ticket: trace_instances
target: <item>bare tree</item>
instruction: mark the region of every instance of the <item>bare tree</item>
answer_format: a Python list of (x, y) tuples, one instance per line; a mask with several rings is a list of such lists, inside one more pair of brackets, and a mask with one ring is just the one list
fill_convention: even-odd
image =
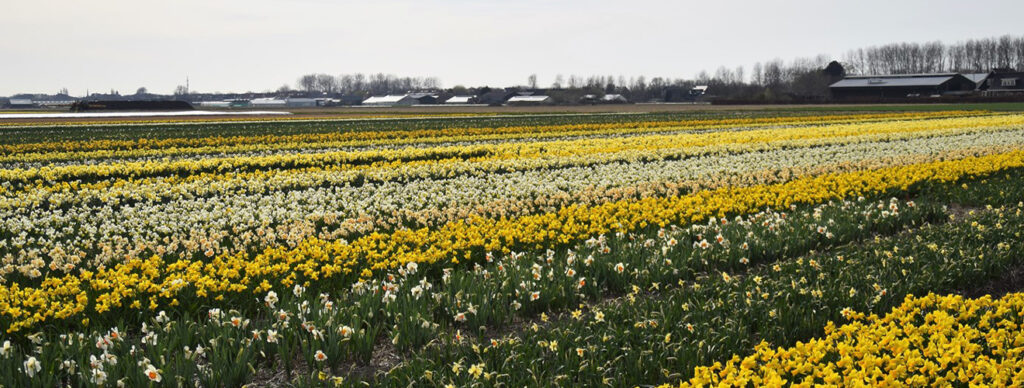
[(553, 83), (551, 87), (554, 89), (561, 89), (564, 81), (563, 79), (563, 75), (561, 74), (557, 74)]
[(297, 85), (299, 89), (309, 93), (313, 92), (315, 90), (317, 83), (317, 74), (308, 74), (300, 77), (297, 82)]
[(751, 79), (752, 84), (760, 86), (764, 85), (763, 71), (762, 66), (760, 62), (756, 62), (752, 68)]
[(442, 87), (442, 85), (440, 79), (436, 77), (428, 77), (424, 79), (423, 87), (429, 89), (438, 89)]
[(776, 59), (766, 63), (764, 67), (763, 78), (764, 85), (768, 87), (775, 87), (781, 84), (784, 76), (783, 63), (781, 59)]
[(335, 93), (338, 87), (338, 83), (336, 78), (332, 75), (326, 74), (318, 74), (315, 76), (314, 89), (317, 91), (322, 93), (331, 94)]
[(581, 77), (574, 74), (569, 76), (569, 81), (568, 79), (569, 87), (572, 88), (581, 88), (584, 84), (582, 77)]
[(532, 89), (536, 89), (537, 87), (537, 75), (535, 74), (531, 74), (528, 78), (528, 86)]

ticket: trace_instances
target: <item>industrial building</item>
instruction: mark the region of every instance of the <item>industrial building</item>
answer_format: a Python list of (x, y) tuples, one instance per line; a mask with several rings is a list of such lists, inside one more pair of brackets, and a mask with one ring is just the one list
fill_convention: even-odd
[(830, 91), (835, 99), (872, 99), (922, 97), (950, 95), (960, 95), (972, 93), (976, 87), (976, 83), (963, 75), (956, 73), (942, 73), (938, 74), (875, 75), (857, 76), (849, 76), (831, 85)]
[(444, 104), (470, 104), (474, 102), (476, 96), (454, 96), (444, 101)]
[(521, 95), (519, 96), (514, 96), (508, 99), (506, 102), (509, 105), (549, 105), (555, 103), (551, 97), (543, 95)]
[(408, 95), (388, 95), (384, 96), (373, 96), (366, 99), (362, 102), (362, 105), (377, 106), (410, 106), (418, 103), (417, 100)]

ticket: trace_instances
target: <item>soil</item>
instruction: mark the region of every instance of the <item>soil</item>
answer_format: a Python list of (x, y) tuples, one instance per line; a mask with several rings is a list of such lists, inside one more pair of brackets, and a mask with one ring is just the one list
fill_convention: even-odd
[(1000, 276), (976, 287), (972, 287), (955, 293), (970, 298), (976, 298), (987, 295), (991, 295), (995, 299), (1011, 293), (1024, 291), (1024, 265), (1018, 265), (1007, 270)]

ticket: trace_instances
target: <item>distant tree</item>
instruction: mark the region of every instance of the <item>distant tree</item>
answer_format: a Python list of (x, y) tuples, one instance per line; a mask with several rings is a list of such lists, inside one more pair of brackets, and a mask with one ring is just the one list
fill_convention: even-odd
[(582, 77), (572, 74), (574, 75), (570, 75), (568, 80), (569, 88), (580, 88), (584, 85)]
[(821, 71), (831, 80), (837, 80), (842, 78), (846, 75), (846, 71), (844, 68), (844, 66), (837, 61), (832, 61)]
[(297, 85), (299, 89), (308, 93), (312, 92), (316, 89), (317, 83), (317, 74), (307, 74), (300, 77), (297, 82)]
[(563, 85), (564, 82), (562, 74), (557, 74), (553, 83), (551, 87), (554, 89), (561, 89)]
[(536, 89), (537, 87), (537, 75), (535, 74), (531, 74), (528, 78), (528, 86), (532, 89)]
[(176, 96), (183, 96), (188, 94), (189, 92), (188, 88), (184, 85), (178, 85), (175, 89), (173, 93)]
[(67, 88), (66, 87), (61, 89), (60, 89), (58, 93), (59, 95), (63, 95), (68, 96), (69, 94), (69, 92)]
[(706, 84), (711, 78), (707, 72), (707, 71), (702, 70), (696, 75), (696, 80), (701, 83), (705, 83)]
[(135, 95), (143, 95), (148, 94), (148, 89), (145, 87), (141, 87), (136, 90)]
[(752, 68), (751, 77), (751, 83), (755, 85), (760, 86), (764, 84), (763, 79), (763, 71), (762, 66), (760, 62), (756, 62)]
[(783, 82), (784, 74), (783, 63), (781, 59), (776, 59), (766, 63), (763, 68), (763, 85), (769, 87), (775, 87), (779, 85)]
[(435, 77), (428, 77), (423, 80), (423, 87), (427, 89), (438, 89), (442, 87), (442, 84), (439, 78)]
[(282, 94), (288, 93), (292, 91), (291, 87), (289, 85), (285, 84), (284, 84), (277, 89), (277, 93)]
[(357, 73), (353, 75), (353, 90), (364, 91), (368, 90), (366, 82), (366, 76), (361, 73)]
[(329, 94), (334, 94), (338, 87), (338, 83), (336, 78), (332, 75), (326, 74), (316, 74), (314, 82), (314, 90), (322, 93)]

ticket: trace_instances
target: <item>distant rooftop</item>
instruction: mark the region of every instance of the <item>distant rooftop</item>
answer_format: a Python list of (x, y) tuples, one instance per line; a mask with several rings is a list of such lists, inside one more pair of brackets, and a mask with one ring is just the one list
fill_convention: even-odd
[(985, 79), (989, 77), (990, 73), (986, 72), (987, 73), (967, 73), (961, 74), (965, 77), (976, 83), (976, 84), (981, 82), (985, 80)]
[(456, 104), (456, 103), (463, 104), (467, 104), (471, 101), (470, 100), (474, 98), (474, 96), (454, 96), (445, 101), (445, 103)]
[(375, 96), (367, 98), (363, 103), (366, 104), (377, 104), (398, 103), (408, 96), (406, 95), (387, 95), (385, 96)]
[(514, 102), (542, 102), (550, 98), (544, 95), (530, 95), (528, 96), (513, 96), (507, 101), (511, 103)]
[(900, 75), (866, 76), (850, 76), (829, 86), (832, 88), (880, 87), (921, 86), (938, 86), (960, 75), (956, 73), (944, 73), (942, 74), (922, 74)]

